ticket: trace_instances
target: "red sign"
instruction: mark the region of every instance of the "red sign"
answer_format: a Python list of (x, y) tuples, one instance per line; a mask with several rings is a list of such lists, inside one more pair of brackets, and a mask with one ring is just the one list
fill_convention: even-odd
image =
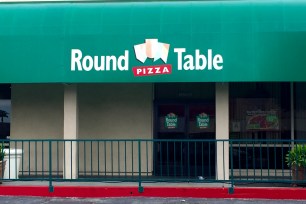
[(164, 65), (146, 66), (133, 67), (132, 69), (134, 76), (149, 76), (156, 75), (171, 74), (172, 72), (172, 65), (168, 64), (166, 64)]

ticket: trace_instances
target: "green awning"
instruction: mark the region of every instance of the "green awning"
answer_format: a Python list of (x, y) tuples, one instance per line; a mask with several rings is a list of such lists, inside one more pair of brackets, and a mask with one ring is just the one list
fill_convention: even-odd
[(45, 3), (0, 3), (0, 83), (49, 83), (132, 82), (230, 82), (253, 81), (306, 81), (306, 1), (284, 0), (282, 1), (194, 1), (162, 2), (123, 2), (105, 3), (101, 2)]

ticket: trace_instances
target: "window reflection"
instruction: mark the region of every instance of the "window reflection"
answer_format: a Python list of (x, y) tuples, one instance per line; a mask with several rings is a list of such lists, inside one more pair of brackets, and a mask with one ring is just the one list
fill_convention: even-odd
[[(291, 114), (291, 108), (290, 104), (291, 100), (290, 89), (290, 83), (231, 83), (230, 86), (230, 139), (241, 139), (241, 142), (236, 142), (233, 146), (233, 165), (234, 169), (272, 169), (270, 168), (281, 169), (287, 168), (284, 164), (284, 152), (288, 152), (289, 145), (275, 145), (279, 139), (291, 139), (291, 124), (290, 120)], [(247, 142), (242, 140), (248, 140)]]
[(290, 83), (232, 83), (230, 86), (230, 139), (237, 139), (291, 139), (290, 128)]
[(294, 119), (295, 127), (295, 138), (298, 139), (306, 139), (306, 84), (305, 82), (295, 83), (295, 121)]
[(9, 84), (1, 84), (0, 87), (0, 139), (8, 139), (10, 136), (10, 130), (11, 112), (11, 89)]

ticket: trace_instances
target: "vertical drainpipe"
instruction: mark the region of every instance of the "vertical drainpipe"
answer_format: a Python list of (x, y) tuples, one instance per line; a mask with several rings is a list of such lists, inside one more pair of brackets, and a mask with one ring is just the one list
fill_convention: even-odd
[[(229, 83), (216, 83), (215, 86), (215, 90), (216, 96), (215, 94), (216, 112), (216, 139), (219, 140), (228, 140), (229, 138)], [(216, 156), (217, 154), (216, 163), (216, 179), (219, 180), (229, 180), (229, 143), (227, 142), (222, 141), (218, 141), (216, 147)]]
[(72, 140), (78, 139), (78, 103), (77, 84), (65, 84), (64, 87), (64, 140), (67, 140), (64, 145), (63, 160), (64, 179), (76, 179), (78, 175), (77, 163), (77, 143)]

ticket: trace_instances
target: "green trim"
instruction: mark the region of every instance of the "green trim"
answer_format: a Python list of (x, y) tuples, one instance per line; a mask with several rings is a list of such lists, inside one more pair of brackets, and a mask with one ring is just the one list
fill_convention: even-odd
[[(147, 2), (84, 3), (80, 2), (67, 3), (63, 2), (51, 3), (0, 3), (0, 83), (40, 83), (125, 82), (220, 82), (243, 81), (306, 81), (306, 11), (306, 1), (203, 1)], [(141, 66), (164, 65), (160, 59), (155, 62), (148, 60), (143, 64), (137, 60), (134, 54), (133, 46), (142, 43), (147, 39), (156, 38), (160, 42), (170, 44), (170, 49), (167, 62), (172, 68), (171, 74), (134, 77), (132, 68)], [(102, 72), (92, 71), (71, 71), (71, 49), (80, 49), (84, 55), (97, 56), (124, 56), (126, 49), (129, 53), (128, 60), (128, 71), (106, 71)], [(208, 70), (207, 66), (203, 71), (190, 71), (178, 70), (178, 54), (174, 52), (174, 48), (186, 48), (186, 54), (191, 55), (195, 58), (195, 49), (208, 58), (208, 50), (212, 50), (212, 58), (216, 55), (221, 55), (223, 59), (222, 70)]]
[[(51, 4), (58, 3), (126, 3), (124, 2), (133, 3), (149, 3), (158, 2), (165, 3), (186, 2), (212, 2), (217, 0), (165, 0), (167, 1), (163, 0), (48, 0), (44, 1), (42, 0), (38, 1), (32, 0), (17, 0), (13, 1), (7, 0), (9, 1), (1, 1), (0, 4), (5, 4), (18, 3), (16, 4), (25, 3), (35, 4), (40, 3), (53, 3)], [(218, 0), (220, 1), (229, 2), (234, 0)], [(239, 0), (242, 1), (249, 1), (247, 0)]]

